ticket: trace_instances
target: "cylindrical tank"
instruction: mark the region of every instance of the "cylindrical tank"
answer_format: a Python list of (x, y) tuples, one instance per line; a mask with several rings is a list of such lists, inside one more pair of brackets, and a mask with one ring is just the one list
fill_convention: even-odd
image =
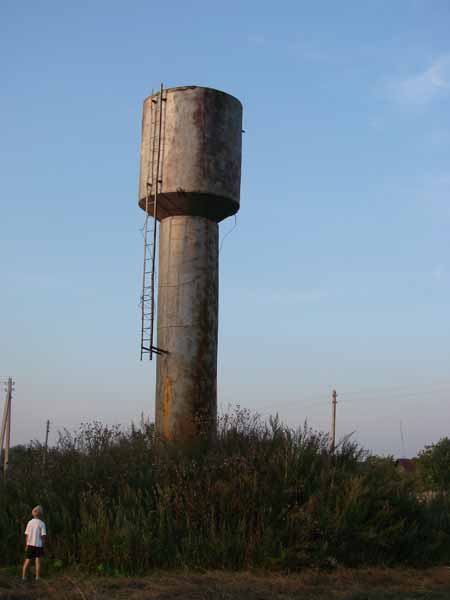
[[(217, 222), (239, 211), (241, 166), (242, 104), (231, 95), (214, 89), (195, 86), (169, 88), (163, 91), (160, 144), (161, 151), (160, 185), (157, 206), (157, 219), (161, 220), (169, 216), (180, 215), (202, 216)], [(153, 197), (147, 198), (148, 185), (155, 177), (154, 147), (158, 145), (159, 127), (159, 93), (148, 97), (144, 102), (143, 113), (139, 196), (139, 206), (145, 210), (146, 201), (150, 214), (153, 214)]]
[(158, 356), (157, 363), (156, 402), (156, 429), (167, 439), (187, 439), (202, 434), (209, 434), (215, 425), (217, 406), (216, 388), (217, 370), (218, 294), (218, 225), (209, 219), (184, 215), (165, 218), (160, 225), (157, 344), (169, 353)]
[(210, 434), (214, 431), (217, 409), (218, 257), (218, 222), (238, 211), (240, 200), (242, 119), (242, 105), (235, 97), (217, 90), (194, 86), (167, 89), (151, 96), (144, 101), (139, 192), (139, 206), (154, 216), (153, 195), (157, 184), (157, 203), (156, 218), (160, 222), (157, 321), (156, 430), (167, 439), (188, 439), (202, 433)]

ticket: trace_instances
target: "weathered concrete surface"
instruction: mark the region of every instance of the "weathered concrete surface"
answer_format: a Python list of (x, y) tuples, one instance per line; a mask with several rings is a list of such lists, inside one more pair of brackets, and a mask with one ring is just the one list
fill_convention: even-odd
[(217, 407), (217, 392), (216, 387), (217, 371), (218, 299), (218, 225), (207, 218), (188, 216), (174, 216), (163, 220), (160, 227), (157, 346), (169, 353), (157, 357), (156, 408), (156, 427), (158, 432), (166, 438), (190, 439), (203, 432), (208, 434), (214, 432)]
[[(162, 141), (161, 155), (162, 159), (161, 187), (157, 207), (157, 218), (161, 220), (171, 215), (184, 215), (203, 216), (217, 222), (239, 211), (240, 193), (242, 128), (242, 105), (236, 98), (223, 92), (209, 88), (190, 86), (172, 88), (164, 91)], [(151, 141), (152, 137), (151, 114), (152, 100), (159, 99), (159, 93), (144, 100), (142, 131), (139, 206), (145, 210), (148, 181), (152, 181)], [(149, 212), (153, 215), (153, 203), (149, 202)]]

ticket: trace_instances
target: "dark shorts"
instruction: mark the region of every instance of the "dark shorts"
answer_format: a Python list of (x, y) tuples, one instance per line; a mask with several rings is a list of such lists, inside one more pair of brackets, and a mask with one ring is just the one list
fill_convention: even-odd
[(44, 551), (43, 547), (30, 546), (28, 545), (26, 549), (26, 558), (29, 559), (39, 558), (39, 557), (43, 556), (44, 552)]

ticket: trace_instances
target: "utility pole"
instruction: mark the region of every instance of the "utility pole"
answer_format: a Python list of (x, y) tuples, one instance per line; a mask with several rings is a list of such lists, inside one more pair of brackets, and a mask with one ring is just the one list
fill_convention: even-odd
[(336, 410), (337, 398), (337, 394), (336, 390), (333, 390), (332, 395), (332, 413), (331, 434), (331, 438), (330, 449), (331, 453), (334, 453), (335, 449), (335, 444), (336, 422)]
[(45, 468), (46, 464), (48, 448), (48, 442), (50, 427), (50, 420), (47, 420), (46, 425), (46, 432), (45, 439), (44, 452), (43, 465)]
[(402, 458), (406, 458), (405, 453), (406, 455), (405, 446), (405, 442), (403, 430), (403, 425), (401, 419), (400, 421), (400, 431), (402, 450)]
[(4, 449), (3, 462), (3, 475), (5, 478), (8, 469), (9, 461), (10, 440), (11, 424), (11, 406), (13, 386), (13, 382), (11, 376), (8, 379), (6, 390), (6, 396), (3, 415), (2, 424), (0, 444), (0, 452)]

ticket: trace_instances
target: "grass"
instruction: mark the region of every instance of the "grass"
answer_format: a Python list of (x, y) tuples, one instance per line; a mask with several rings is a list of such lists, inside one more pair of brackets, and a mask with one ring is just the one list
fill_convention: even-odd
[(39, 584), (29, 583), (23, 585), (17, 577), (4, 572), (0, 576), (0, 600), (81, 600), (262, 600), (448, 600), (450, 596), (450, 569), (442, 567), (424, 570), (371, 568), (373, 569), (350, 569), (340, 568), (328, 574), (312, 568), (296, 574), (284, 574), (262, 571), (236, 573), (213, 571), (201, 573), (160, 571), (143, 578), (121, 578), (91, 577), (74, 572), (69, 572), (42, 580)]

